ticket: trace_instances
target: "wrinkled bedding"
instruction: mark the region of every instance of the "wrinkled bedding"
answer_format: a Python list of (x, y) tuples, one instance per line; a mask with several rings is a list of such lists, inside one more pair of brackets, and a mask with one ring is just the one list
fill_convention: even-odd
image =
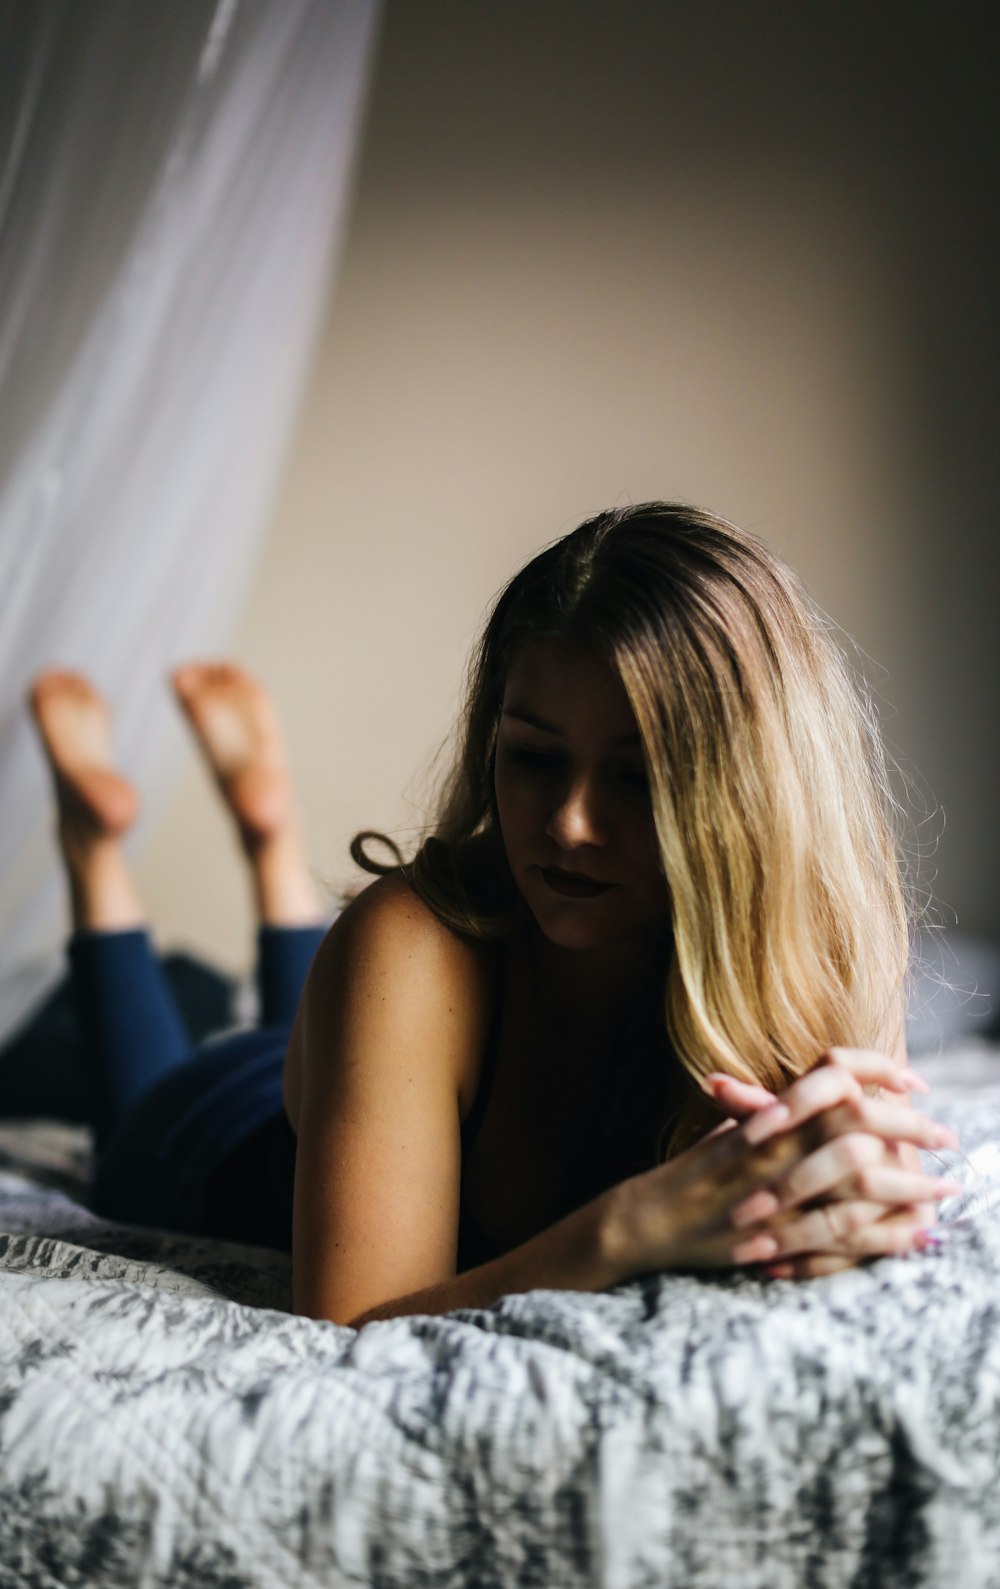
[(0, 1585), (223, 1588), (321, 1586), (659, 1589), (803, 1589), (807, 1586), (1000, 1586), (1000, 1048), (975, 1043), (919, 1064), (934, 1086), (928, 1108), (960, 1132), (963, 1153), (938, 1156), (967, 1190), (943, 1207), (942, 1249), (806, 1283), (657, 1275), (599, 1295), (545, 1291), (505, 1298), (492, 1308), (372, 1323), (360, 1332), (290, 1316), (288, 1260), (276, 1254), (109, 1225), (86, 1210), (87, 1133), (49, 1123), (0, 1126), (0, 1401)]

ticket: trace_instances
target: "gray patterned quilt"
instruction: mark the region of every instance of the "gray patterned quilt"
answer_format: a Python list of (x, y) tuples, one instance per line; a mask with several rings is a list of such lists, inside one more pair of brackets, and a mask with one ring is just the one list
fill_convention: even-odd
[(804, 1283), (662, 1275), (597, 1295), (544, 1291), (508, 1297), (490, 1309), (372, 1323), (361, 1331), (290, 1317), (288, 1264), (277, 1255), (110, 1226), (85, 1209), (87, 1142), (84, 1132), (44, 1125), (0, 1129), (0, 1577), (0, 1586), (201, 1589), (369, 1585), (384, 1589), (583, 1589), (726, 1589), (1000, 1585), (1000, 1049), (970, 1046), (919, 1065), (934, 1085), (931, 1110), (961, 1133), (964, 1153), (940, 1155), (968, 1190), (943, 1208), (947, 1240), (941, 1250)]

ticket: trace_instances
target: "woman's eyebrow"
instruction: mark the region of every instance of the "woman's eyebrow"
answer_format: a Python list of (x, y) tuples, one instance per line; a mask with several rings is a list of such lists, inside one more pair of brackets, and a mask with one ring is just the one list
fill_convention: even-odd
[(541, 731), (561, 737), (561, 730), (555, 725), (526, 709), (515, 706), (503, 708), (503, 716), (517, 719)]
[[(515, 705), (503, 708), (503, 716), (519, 720), (543, 732), (559, 737), (564, 737), (562, 729), (527, 709)], [(607, 743), (621, 747), (640, 747), (640, 738), (637, 731), (612, 737)]]

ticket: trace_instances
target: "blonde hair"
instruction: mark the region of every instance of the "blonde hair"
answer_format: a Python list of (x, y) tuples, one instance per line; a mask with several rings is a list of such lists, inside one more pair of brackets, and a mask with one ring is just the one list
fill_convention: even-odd
[[(646, 760), (656, 832), (671, 902), (673, 950), (665, 985), (665, 1031), (682, 1070), (680, 1095), (661, 1127), (659, 1150), (676, 1154), (719, 1120), (699, 1082), (715, 1070), (777, 1090), (805, 1071), (832, 1045), (894, 1048), (901, 1034), (908, 941), (895, 804), (873, 704), (794, 575), (761, 541), (708, 512), (675, 503), (650, 503), (599, 514), (539, 554), (500, 592), (471, 663), (460, 743), (433, 831), (405, 870), (415, 889), (441, 919), (463, 934), (500, 938), (528, 919), (502, 853), (493, 795), (493, 759), (507, 673), (517, 649), (529, 638), (558, 638), (586, 646), (618, 673), (634, 712)], [(351, 852), (370, 871), (389, 870), (366, 858), (361, 834)]]

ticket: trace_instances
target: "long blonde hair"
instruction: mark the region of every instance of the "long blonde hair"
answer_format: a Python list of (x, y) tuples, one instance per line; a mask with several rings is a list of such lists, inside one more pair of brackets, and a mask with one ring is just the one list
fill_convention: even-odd
[[(677, 503), (649, 503), (599, 514), (533, 558), (498, 596), (471, 664), (460, 742), (433, 831), (405, 870), (418, 894), (457, 932), (502, 938), (527, 918), (503, 854), (493, 795), (493, 759), (506, 678), (515, 652), (528, 638), (562, 638), (588, 647), (619, 674), (634, 712), (647, 766), (655, 825), (671, 902), (673, 950), (665, 985), (666, 1034), (683, 1072), (680, 1098), (662, 1123), (661, 1146), (670, 1155), (690, 1144), (719, 1119), (699, 1080), (716, 1070), (777, 1090), (802, 1073), (831, 1045), (893, 1048), (900, 1037), (908, 943), (896, 806), (872, 702), (794, 575), (761, 541), (712, 514)], [(351, 851), (369, 871), (386, 870), (366, 857), (361, 834)]]

